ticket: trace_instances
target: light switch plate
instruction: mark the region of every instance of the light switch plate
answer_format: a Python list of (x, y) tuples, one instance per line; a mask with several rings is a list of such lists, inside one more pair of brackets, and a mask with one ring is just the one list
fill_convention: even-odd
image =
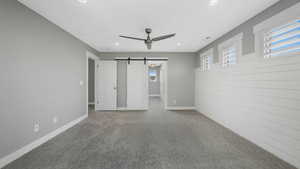
[(36, 123), (34, 125), (34, 132), (39, 132), (39, 125), (40, 124)]

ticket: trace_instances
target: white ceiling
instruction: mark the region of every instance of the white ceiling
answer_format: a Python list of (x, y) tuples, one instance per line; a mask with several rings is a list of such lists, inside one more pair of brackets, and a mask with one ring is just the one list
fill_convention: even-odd
[[(140, 38), (145, 38), (144, 28), (149, 27), (153, 29), (152, 37), (170, 33), (177, 33), (176, 37), (162, 41), (154, 43), (151, 51), (159, 52), (194, 52), (198, 50), (245, 21), (278, 1), (279, 0), (220, 0), (216, 6), (209, 6), (211, 0), (87, 0), (87, 4), (82, 4), (75, 0), (19, 0), (19, 1), (75, 36), (101, 52), (128, 51), (148, 51), (142, 41), (137, 41), (118, 38), (119, 34), (142, 37)], [(208, 36), (213, 37), (209, 40), (204, 39)], [(176, 46), (179, 41), (182, 46)], [(114, 45), (118, 42), (119, 46)]]

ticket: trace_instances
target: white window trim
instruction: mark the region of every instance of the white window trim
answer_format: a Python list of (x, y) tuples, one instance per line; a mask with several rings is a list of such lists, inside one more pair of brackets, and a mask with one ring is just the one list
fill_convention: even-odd
[[(200, 64), (201, 70), (202, 71), (209, 71), (210, 70), (213, 63), (214, 57), (213, 52), (213, 48), (210, 49), (204, 52), (199, 55), (200, 59), (200, 63), (201, 65)], [(206, 56), (211, 56), (212, 57), (211, 60), (212, 58), (210, 65), (210, 67), (209, 68), (204, 70), (202, 66), (203, 66), (202, 63), (203, 65), (202, 61), (203, 57), (205, 57)]]
[(238, 34), (230, 39), (229, 39), (218, 45), (219, 64), (223, 67), (223, 52), (222, 52), (224, 48), (227, 48), (231, 46), (236, 46), (236, 64), (238, 64), (239, 60), (239, 59), (242, 55), (242, 43), (243, 33), (239, 33), (241, 34)]
[(260, 58), (264, 58), (264, 35), (268, 32), (273, 28), (278, 27), (289, 22), (298, 18), (299, 18), (300, 4), (300, 3), (299, 3), (285, 10), (261, 23), (254, 26), (253, 32), (255, 36), (255, 52)]

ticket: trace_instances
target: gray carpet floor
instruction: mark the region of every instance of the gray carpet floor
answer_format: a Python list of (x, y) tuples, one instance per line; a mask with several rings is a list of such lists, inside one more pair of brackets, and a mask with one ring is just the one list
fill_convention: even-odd
[(17, 160), (9, 165), (4, 169), (293, 169), (295, 168), (279, 159), (207, 118), (197, 112), (189, 111), (164, 111), (159, 99), (151, 99), (151, 109), (146, 112), (133, 111), (123, 112), (91, 112), (89, 118)]

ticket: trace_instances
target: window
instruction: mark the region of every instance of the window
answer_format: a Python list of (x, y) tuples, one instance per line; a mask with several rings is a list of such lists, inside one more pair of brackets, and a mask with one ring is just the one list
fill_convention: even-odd
[(234, 37), (224, 42), (218, 46), (219, 57), (221, 62), (221, 64), (223, 67), (227, 67), (231, 65), (233, 65), (237, 63), (238, 59), (241, 55), (242, 38), (242, 34), (239, 34)]
[(156, 82), (157, 80), (157, 71), (155, 70), (149, 70), (149, 76), (151, 81)]
[(300, 54), (300, 20), (298, 19), (287, 24), (274, 28), (268, 32), (264, 34), (264, 57), (266, 58), (270, 58), (278, 56), (287, 55)]
[(208, 55), (206, 55), (201, 58), (202, 60), (202, 70), (205, 71), (210, 69), (210, 64), (209, 59), (210, 59)]
[(234, 45), (223, 49), (222, 52), (222, 66), (225, 67), (230, 66), (228, 65), (236, 64), (237, 62), (237, 49)]
[(200, 55), (200, 67), (202, 71), (205, 71), (210, 70), (211, 65), (213, 61), (213, 55), (212, 50), (213, 49), (209, 50), (203, 54)]

